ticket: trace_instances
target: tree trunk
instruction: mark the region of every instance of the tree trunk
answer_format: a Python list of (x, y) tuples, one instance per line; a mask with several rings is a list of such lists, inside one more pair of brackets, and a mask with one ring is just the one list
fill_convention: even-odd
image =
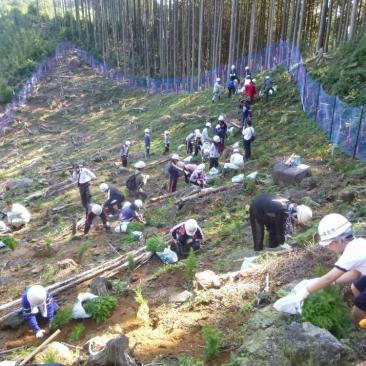
[(318, 37), (316, 47), (316, 51), (320, 51), (318, 50), (323, 47), (324, 43), (324, 34), (326, 18), (328, 4), (328, 0), (323, 0), (322, 6), (320, 19), (319, 26)]
[(249, 48), (248, 52), (249, 56), (249, 67), (252, 68), (252, 59), (254, 44), (255, 31), (256, 21), (255, 23), (256, 17), (256, 6), (257, 0), (253, 0), (252, 2), (251, 15), (250, 13), (251, 20), (250, 31), (249, 44)]
[(352, 9), (350, 23), (348, 36), (348, 40), (351, 40), (354, 34), (356, 25), (357, 11), (359, 0), (353, 0), (353, 4)]
[(306, 0), (299, 0), (301, 1), (300, 16), (299, 26), (297, 34), (296, 48), (300, 49), (304, 25), (305, 6)]
[(198, 81), (198, 87), (202, 86), (201, 85), (201, 73), (202, 53), (202, 43), (203, 23), (203, 16), (204, 4), (204, 0), (200, 0), (199, 22), (199, 31), (198, 50), (198, 66), (197, 64), (198, 69), (197, 73)]

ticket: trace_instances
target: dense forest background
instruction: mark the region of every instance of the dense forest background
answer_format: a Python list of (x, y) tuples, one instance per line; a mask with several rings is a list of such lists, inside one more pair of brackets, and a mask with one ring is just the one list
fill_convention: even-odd
[(9, 100), (21, 81), (40, 60), (49, 54), (59, 40), (71, 40), (83, 46), (109, 64), (114, 66), (128, 75), (142, 75), (164, 78), (199, 75), (203, 71), (215, 68), (221, 64), (232, 64), (237, 59), (251, 54), (280, 40), (286, 41), (300, 48), (304, 54), (309, 55), (332, 52), (340, 45), (362, 34), (366, 21), (366, 0), (175, 0), (0, 0), (0, 103)]

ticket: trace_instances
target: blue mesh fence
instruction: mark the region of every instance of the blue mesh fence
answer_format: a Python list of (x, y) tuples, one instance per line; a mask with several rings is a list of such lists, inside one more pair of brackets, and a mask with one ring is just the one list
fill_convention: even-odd
[[(273, 68), (279, 65), (286, 67), (294, 78), (300, 96), (304, 111), (319, 124), (330, 140), (344, 152), (365, 162), (366, 162), (366, 112), (363, 107), (349, 107), (337, 97), (328, 95), (321, 86), (319, 82), (313, 79), (307, 71), (303, 63), (301, 52), (291, 44), (281, 41), (268, 48), (263, 49), (254, 54), (238, 59), (234, 62), (240, 75), (244, 74), (245, 65), (249, 65), (253, 73)], [(12, 121), (19, 107), (25, 104), (28, 98), (35, 90), (39, 81), (43, 78), (45, 74), (57, 66), (60, 57), (70, 51), (76, 52), (92, 67), (95, 72), (119, 83), (122, 87), (143, 88), (152, 93), (188, 93), (206, 88), (210, 88), (217, 77), (225, 81), (230, 65), (220, 65), (215, 69), (202, 71), (201, 75), (194, 77), (180, 77), (159, 79), (155, 78), (125, 75), (117, 69), (111, 68), (99, 60), (90, 53), (71, 43), (65, 42), (58, 45), (53, 55), (39, 65), (20, 91), (6, 107), (4, 112), (0, 117), (0, 127), (4, 126)]]

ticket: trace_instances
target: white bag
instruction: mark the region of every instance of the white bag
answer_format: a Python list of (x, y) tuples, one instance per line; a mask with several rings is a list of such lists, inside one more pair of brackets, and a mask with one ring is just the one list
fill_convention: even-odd
[(246, 178), (252, 179), (255, 180), (258, 173), (258, 171), (254, 171), (256, 172), (253, 172), (246, 176)]
[(127, 231), (127, 229), (129, 222), (121, 222), (115, 227), (114, 231), (117, 233), (126, 233)]
[(232, 180), (233, 183), (240, 183), (244, 181), (244, 174), (240, 174), (238, 175), (233, 177)]
[(219, 170), (216, 168), (214, 167), (210, 169), (208, 174), (211, 176), (217, 176), (219, 174)]
[(163, 252), (156, 252), (157, 255), (164, 264), (173, 264), (177, 262), (178, 262), (178, 257), (177, 253), (173, 251), (169, 248), (165, 248)]
[(277, 311), (290, 314), (301, 314), (302, 308), (302, 302), (299, 302), (298, 297), (294, 294), (290, 294), (276, 301), (273, 306)]
[(90, 314), (86, 313), (86, 312), (82, 305), (82, 302), (96, 298), (97, 296), (91, 293), (80, 293), (77, 298), (77, 302), (73, 305), (72, 314), (72, 318), (75, 319), (81, 319), (90, 318), (91, 316)]
[(254, 265), (257, 261), (259, 257), (260, 256), (252, 256), (254, 257), (249, 257), (245, 258), (241, 266), (240, 271), (244, 271), (254, 266)]

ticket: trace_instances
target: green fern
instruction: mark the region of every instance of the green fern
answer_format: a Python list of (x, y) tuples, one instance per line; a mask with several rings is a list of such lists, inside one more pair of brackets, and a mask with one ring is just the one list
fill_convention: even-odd
[(112, 296), (102, 296), (86, 301), (83, 305), (86, 312), (91, 315), (91, 316), (98, 324), (102, 323), (108, 319), (111, 315), (116, 306), (117, 306), (118, 302), (116, 298)]

